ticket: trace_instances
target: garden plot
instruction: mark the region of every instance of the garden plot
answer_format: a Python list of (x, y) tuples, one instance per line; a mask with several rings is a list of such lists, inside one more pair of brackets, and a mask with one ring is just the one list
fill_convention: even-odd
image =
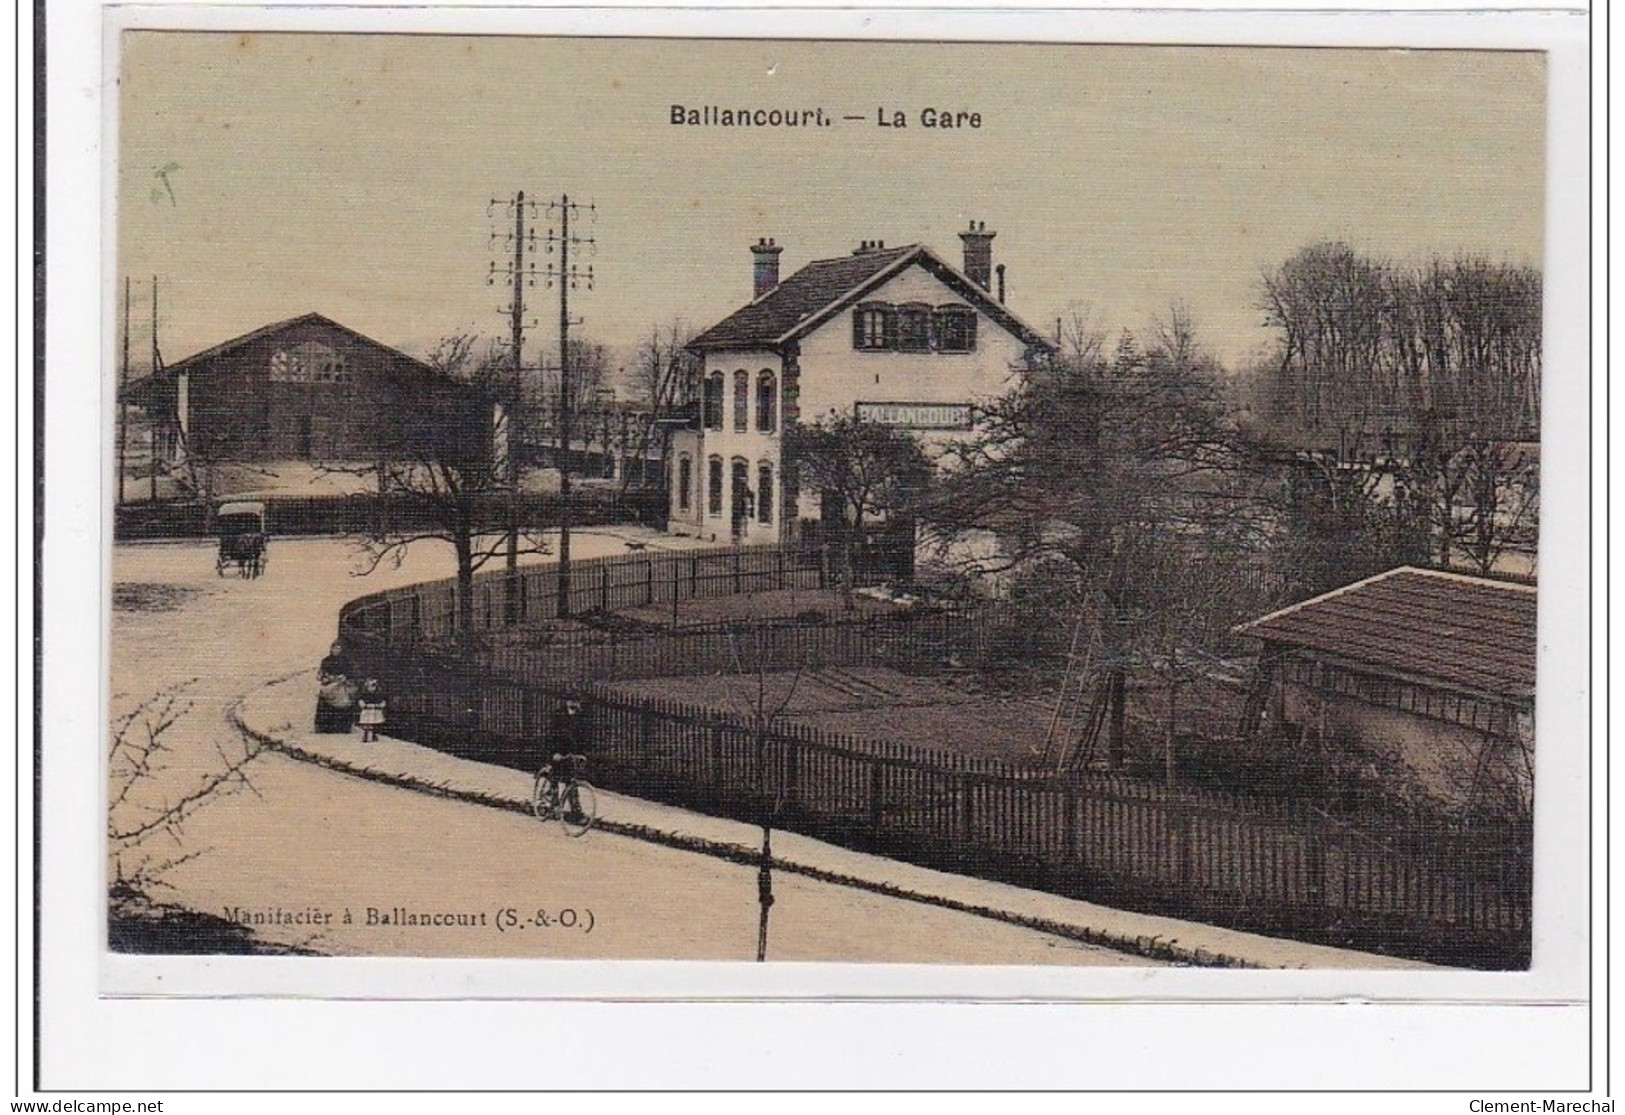
[[(678, 626), (718, 623), (748, 623), (786, 620), (814, 613), (828, 620), (896, 614), (901, 609), (899, 605), (856, 593), (850, 596), (838, 589), (788, 588), (688, 599), (679, 602), (674, 612)], [(671, 627), (674, 617), (673, 604), (668, 600), (660, 603), (620, 610), (615, 614), (656, 626)]]
[(783, 720), (826, 733), (1016, 763), (1030, 762), (1042, 752), (1051, 714), (1044, 704), (1032, 699), (995, 697), (954, 688), (944, 683), (883, 668), (847, 667), (806, 671), (636, 679), (607, 686), (612, 692), (706, 707), (738, 718), (748, 718), (759, 704), (770, 712), (783, 706)]

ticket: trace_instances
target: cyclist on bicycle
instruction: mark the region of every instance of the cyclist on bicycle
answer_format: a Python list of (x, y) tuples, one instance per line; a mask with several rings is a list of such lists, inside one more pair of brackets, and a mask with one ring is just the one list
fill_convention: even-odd
[(551, 722), (548, 735), (551, 758), (541, 769), (550, 778), (552, 790), (552, 806), (556, 812), (560, 806), (559, 796), (562, 789), (567, 787), (571, 814), (579, 814), (581, 810), (579, 794), (574, 782), (583, 774), (578, 767), (584, 763), (589, 746), (588, 724), (579, 700), (572, 697), (567, 699), (555, 714)]

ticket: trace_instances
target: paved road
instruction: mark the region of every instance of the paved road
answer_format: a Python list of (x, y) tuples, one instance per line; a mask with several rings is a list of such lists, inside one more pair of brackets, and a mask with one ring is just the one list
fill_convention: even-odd
[[(251, 789), (217, 799), (187, 822), (179, 840), (152, 843), (159, 857), (185, 859), (167, 871), (167, 900), (218, 914), (232, 908), (296, 921), (259, 930), (266, 938), (340, 955), (754, 959), (757, 914), (755, 872), (717, 859), (602, 833), (575, 840), (522, 816), (363, 781), (267, 753), (249, 765)], [(266, 577), (256, 581), (215, 577), (211, 545), (119, 546), (114, 557), (113, 693), (115, 713), (161, 690), (183, 684), (188, 705), (163, 738), (164, 770), (139, 785), (135, 810), (183, 795), (242, 746), (224, 720), (232, 700), (272, 679), (315, 664), (332, 638), (339, 605), (375, 588), (451, 574), (445, 547), (417, 546), (404, 564), (355, 579), (340, 540), (275, 540)], [(773, 959), (1145, 966), (1144, 960), (992, 920), (783, 874), (776, 880), (770, 952)], [(574, 549), (581, 556), (624, 551), (618, 539), (583, 535)]]

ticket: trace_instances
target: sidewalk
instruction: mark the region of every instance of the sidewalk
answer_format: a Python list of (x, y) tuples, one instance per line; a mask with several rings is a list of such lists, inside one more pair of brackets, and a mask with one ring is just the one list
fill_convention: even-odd
[[(773, 837), (775, 867), (825, 881), (972, 913), (1165, 962), (1216, 967), (1364, 969), (1427, 969), (1423, 963), (1274, 938), (1171, 918), (1129, 912), (1010, 885), (946, 873), (847, 849), (777, 829)], [(230, 713), (235, 724), (261, 743), (337, 771), (492, 807), (529, 812), (532, 776), (524, 772), (458, 758), (422, 746), (388, 738), (363, 745), (359, 735), (317, 735), (311, 727), (315, 685), (311, 671), (305, 671), (246, 696)], [(755, 863), (761, 834), (755, 826), (599, 790), (599, 830), (741, 862)]]

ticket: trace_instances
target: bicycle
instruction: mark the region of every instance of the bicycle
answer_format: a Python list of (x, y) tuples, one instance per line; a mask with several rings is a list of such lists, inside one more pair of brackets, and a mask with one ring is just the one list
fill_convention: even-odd
[(538, 770), (533, 781), (532, 810), (537, 819), (544, 822), (556, 818), (567, 835), (574, 837), (583, 836), (597, 820), (596, 789), (576, 773), (585, 763), (585, 756), (577, 754), (557, 755)]

